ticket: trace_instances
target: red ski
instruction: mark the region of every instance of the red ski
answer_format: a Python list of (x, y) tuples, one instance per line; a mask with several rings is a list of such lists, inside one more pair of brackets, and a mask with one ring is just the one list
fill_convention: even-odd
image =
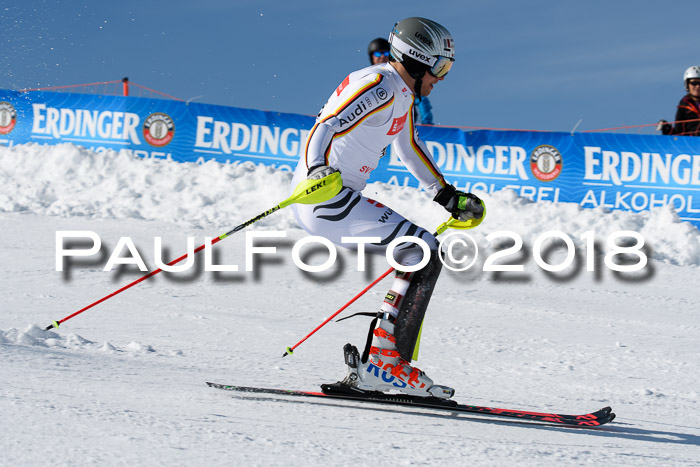
[(255, 393), (290, 396), (355, 401), (423, 408), (454, 412), (460, 412), (502, 417), (515, 418), (534, 422), (555, 424), (565, 426), (594, 427), (603, 425), (614, 420), (615, 416), (610, 407), (606, 407), (594, 412), (578, 415), (538, 412), (462, 404), (452, 400), (429, 398), (399, 394), (391, 394), (379, 392), (367, 392), (355, 390), (339, 384), (325, 384), (321, 386), (322, 392), (238, 386), (206, 382), (210, 387), (225, 390), (247, 393)]

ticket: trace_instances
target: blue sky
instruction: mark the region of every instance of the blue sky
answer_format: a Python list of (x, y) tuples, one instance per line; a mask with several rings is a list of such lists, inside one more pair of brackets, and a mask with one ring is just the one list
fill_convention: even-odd
[(128, 75), (131, 81), (182, 98), (205, 103), (315, 115), (335, 87), (351, 71), (367, 65), (366, 47), (371, 38), (387, 36), (395, 21), (411, 16), (424, 16), (440, 22), (452, 32), (456, 43), (456, 63), (446, 80), (438, 85), (431, 96), (436, 123), (458, 126), (570, 131), (580, 122), (577, 131), (653, 123), (662, 118), (673, 120), (676, 104), (685, 93), (681, 77), (687, 66), (700, 64), (700, 1), (494, 1), (446, 0), (390, 2), (342, 1), (240, 1), (208, 0), (155, 2), (147, 1), (24, 0), (0, 6), (0, 89), (18, 89), (117, 80)]

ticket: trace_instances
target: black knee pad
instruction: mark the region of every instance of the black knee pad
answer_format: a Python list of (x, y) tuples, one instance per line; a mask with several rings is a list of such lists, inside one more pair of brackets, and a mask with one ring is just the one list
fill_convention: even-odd
[(438, 251), (432, 250), (430, 259), (427, 265), (420, 270), (411, 273), (411, 280), (408, 289), (402, 299), (399, 308), (399, 312), (396, 318), (394, 334), (397, 342), (397, 350), (404, 361), (411, 362), (424, 317), (431, 297), (442, 267)]

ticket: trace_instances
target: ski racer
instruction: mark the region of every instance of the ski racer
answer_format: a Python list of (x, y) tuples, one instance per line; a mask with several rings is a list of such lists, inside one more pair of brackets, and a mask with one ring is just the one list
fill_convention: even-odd
[[(454, 39), (447, 29), (435, 22), (425, 18), (411, 17), (396, 23), (389, 37), (391, 59), (389, 63), (375, 65), (350, 73), (333, 92), (319, 114), (306, 142), (305, 153), (300, 159), (291, 186), (305, 179), (318, 179), (337, 171), (341, 173), (344, 188), (333, 199), (314, 205), (295, 204), (293, 208), (298, 222), (310, 234), (324, 237), (346, 248), (357, 249), (357, 243), (343, 243), (342, 237), (375, 237), (381, 240), (364, 245), (367, 253), (384, 255), (390, 242), (404, 236), (422, 239), (431, 248), (427, 264), (414, 272), (398, 271), (371, 327), (367, 345), (361, 359), (356, 347), (349, 344), (344, 347), (348, 375), (338, 384), (350, 391), (376, 391), (395, 390), (415, 396), (449, 398), (454, 394), (453, 388), (437, 385), (422, 371), (411, 364), (426, 310), (441, 269), (437, 240), (430, 232), (414, 224), (392, 209), (364, 196), (362, 192), (370, 175), (389, 146), (432, 197), (456, 218), (463, 221), (483, 218), (483, 202), (473, 194), (460, 191), (446, 181), (426, 146), (420, 139), (415, 125), (413, 109), (416, 99), (430, 94), (435, 86), (444, 79), (454, 62)], [(399, 264), (407, 267), (417, 265), (423, 260), (424, 252), (419, 244), (407, 240), (394, 250), (394, 258)]]

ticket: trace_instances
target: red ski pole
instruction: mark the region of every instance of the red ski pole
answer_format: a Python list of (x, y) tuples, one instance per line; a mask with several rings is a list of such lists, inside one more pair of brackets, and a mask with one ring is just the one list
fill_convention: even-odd
[[(294, 350), (305, 341), (363, 295), (388, 275), (396, 269), (392, 267), (375, 280), (343, 306), (324, 321), (302, 339), (294, 345), (287, 348), (285, 352), (282, 356), (292, 355)], [(441, 234), (449, 228), (462, 229), (470, 229), (475, 227), (480, 224), (485, 216), (485, 211), (480, 219), (470, 219), (466, 221), (459, 221), (451, 216), (446, 222), (441, 224), (433, 235), (437, 236)]]
[[(279, 204), (212, 240), (211, 245), (215, 244), (240, 230), (285, 207), (295, 203), (308, 204), (315, 204), (328, 200), (337, 194), (342, 189), (342, 181), (339, 171), (317, 180), (305, 180), (298, 185), (291, 196)], [(161, 272), (160, 268), (147, 274), (114, 292), (67, 316), (50, 324), (45, 330), (58, 329), (59, 325), (116, 295)], [(176, 264), (186, 258), (188, 253), (168, 263), (168, 267)], [(207, 244), (203, 244), (193, 251), (193, 255), (204, 249)]]
[(330, 321), (358, 299), (379, 282), (392, 272), (395, 269), (392, 267), (375, 280), (338, 310), (324, 321), (297, 343), (294, 346), (288, 347), (282, 357), (293, 354), (294, 349), (300, 345)]

